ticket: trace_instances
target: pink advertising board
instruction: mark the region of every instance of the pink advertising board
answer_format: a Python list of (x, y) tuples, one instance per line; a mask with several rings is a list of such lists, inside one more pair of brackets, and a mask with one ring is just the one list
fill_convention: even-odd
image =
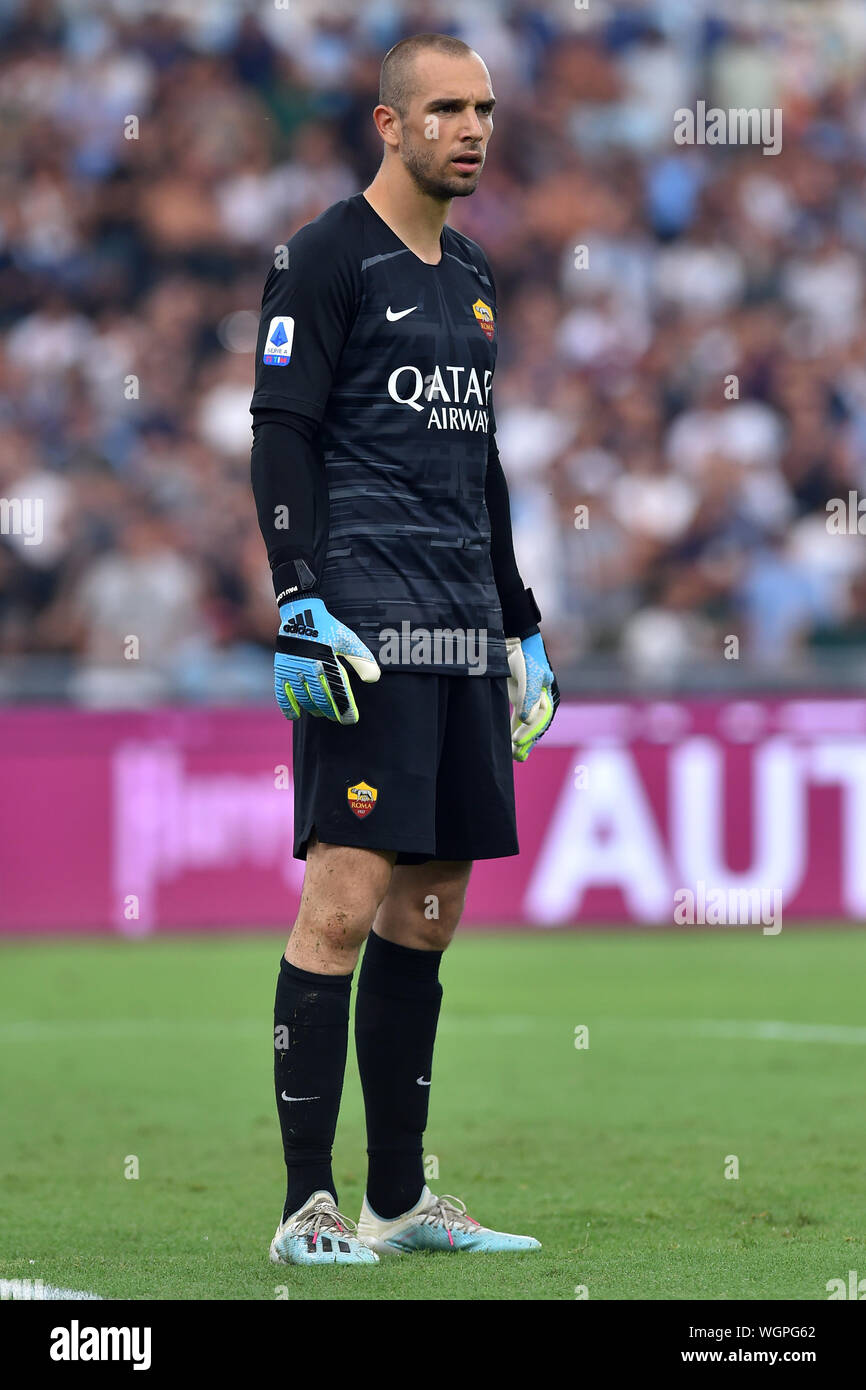
[[(521, 856), (476, 865), (464, 920), (474, 925), (674, 924), (675, 896), (681, 889), (778, 892), (786, 920), (866, 919), (866, 700), (801, 698), (784, 700), (622, 701), (565, 704), (547, 738), (515, 772)], [(292, 858), (291, 734), (275, 709), (243, 709), (100, 713), (45, 709), (0, 712), (0, 932), (15, 933), (70, 931), (139, 934), (169, 930), (286, 928), (295, 913), (304, 866)]]

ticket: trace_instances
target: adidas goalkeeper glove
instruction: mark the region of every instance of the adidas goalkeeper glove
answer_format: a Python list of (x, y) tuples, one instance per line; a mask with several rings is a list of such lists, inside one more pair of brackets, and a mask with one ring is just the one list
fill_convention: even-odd
[(317, 717), (323, 716), (345, 725), (357, 723), (359, 716), (346, 669), (340, 658), (344, 657), (364, 682), (376, 682), (381, 674), (372, 652), (350, 629), (332, 617), (321, 598), (309, 596), (279, 605), (281, 624), (277, 638), (274, 667), (276, 699), (287, 719), (295, 720), (305, 711)]
[(559, 689), (546, 654), (541, 634), (537, 632), (523, 640), (516, 638), (507, 639), (508, 664), (511, 674), (508, 680), (508, 693), (512, 708), (511, 733), (513, 759), (520, 762), (526, 761), (533, 747), (546, 731), (552, 721), (560, 700)]

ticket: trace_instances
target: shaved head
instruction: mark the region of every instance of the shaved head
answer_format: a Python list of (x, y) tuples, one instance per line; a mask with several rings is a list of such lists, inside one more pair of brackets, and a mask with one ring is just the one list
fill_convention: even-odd
[(379, 103), (372, 115), (385, 145), (383, 161), (398, 160), (418, 189), (427, 196), (446, 202), (472, 193), (478, 185), (493, 124), (494, 97), (489, 72), (479, 54), (460, 39), (445, 34), (423, 33), (402, 40), (386, 54), (381, 70)]
[(473, 50), (459, 38), (438, 33), (422, 33), (402, 40), (392, 47), (386, 55), (381, 66), (379, 90), (379, 104), (394, 108), (402, 120), (406, 118), (411, 100), (415, 92), (414, 73), (417, 55), (431, 51), (454, 57), (475, 56)]

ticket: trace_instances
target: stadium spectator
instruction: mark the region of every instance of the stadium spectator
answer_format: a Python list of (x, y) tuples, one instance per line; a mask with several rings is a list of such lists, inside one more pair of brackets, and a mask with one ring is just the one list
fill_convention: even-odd
[[(248, 478), (252, 357), (263, 272), (276, 247), (326, 207), (370, 182), (378, 157), (370, 117), (380, 56), (398, 38), (427, 27), (456, 33), (482, 50), (501, 98), (488, 167), (477, 195), (453, 206), (453, 223), (484, 244), (498, 279), (502, 337), (495, 389), (499, 444), (510, 482), (518, 559), (534, 575), (552, 661), (567, 687), (730, 679), (766, 682), (840, 680), (840, 659), (861, 678), (866, 555), (858, 539), (828, 533), (826, 503), (866, 485), (866, 337), (863, 333), (866, 128), (866, 28), (860, 6), (837, 0), (788, 14), (768, 7), (741, 24), (725, 0), (594, 3), (586, 12), (539, 0), (468, 7), (444, 0), (359, 6), (296, 0), (286, 9), (255, 10), (237, 0), (197, 6), (12, 0), (0, 12), (0, 500), (0, 649), (16, 661), (1, 690), (101, 704), (183, 699), (269, 698), (273, 620)], [(696, 104), (783, 109), (783, 148), (675, 144), (674, 110)], [(42, 503), (41, 543), (26, 544), (12, 513), (24, 497)], [(148, 662), (124, 659), (122, 639), (138, 630)], [(740, 635), (740, 662), (724, 661), (724, 636)], [(56, 653), (69, 655), (67, 680), (57, 679)]]

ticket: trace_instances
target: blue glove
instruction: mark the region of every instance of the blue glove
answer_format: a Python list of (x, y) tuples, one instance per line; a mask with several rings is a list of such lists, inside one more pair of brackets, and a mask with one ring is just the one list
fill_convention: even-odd
[(279, 608), (281, 623), (277, 638), (274, 667), (276, 699), (287, 719), (295, 720), (305, 711), (317, 717), (323, 716), (345, 725), (357, 723), (359, 716), (345, 667), (339, 657), (344, 656), (364, 682), (376, 682), (381, 674), (372, 652), (350, 629), (332, 617), (319, 597), (306, 597), (282, 604)]
[(508, 693), (512, 708), (511, 732), (513, 759), (520, 762), (526, 761), (533, 747), (546, 731), (552, 721), (560, 700), (559, 688), (549, 663), (541, 636), (538, 632), (522, 640), (515, 638), (507, 639), (508, 662), (511, 674), (508, 680)]

